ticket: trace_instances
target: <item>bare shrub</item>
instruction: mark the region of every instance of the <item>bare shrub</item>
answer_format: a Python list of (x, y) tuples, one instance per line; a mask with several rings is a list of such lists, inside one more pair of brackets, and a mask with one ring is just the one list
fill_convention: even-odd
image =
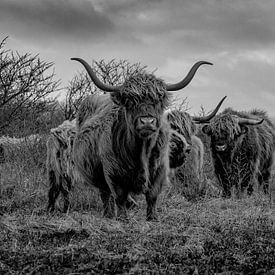
[(32, 135), (27, 137), (21, 138), (14, 138), (4, 137), (0, 138), (0, 143), (4, 153), (4, 161), (10, 163), (19, 163), (24, 166), (26, 170), (31, 170), (37, 168), (45, 168), (46, 150), (46, 136), (38, 135)]
[(13, 130), (16, 130), (16, 126), (22, 122), (22, 118), (29, 115), (34, 114), (37, 116), (42, 112), (44, 112), (45, 108), (50, 101), (49, 96), (52, 92), (56, 91), (59, 85), (59, 81), (54, 79), (53, 63), (43, 61), (36, 55), (32, 55), (29, 53), (22, 54), (5, 48), (7, 37), (0, 44), (0, 128), (2, 132), (8, 127), (12, 127)]

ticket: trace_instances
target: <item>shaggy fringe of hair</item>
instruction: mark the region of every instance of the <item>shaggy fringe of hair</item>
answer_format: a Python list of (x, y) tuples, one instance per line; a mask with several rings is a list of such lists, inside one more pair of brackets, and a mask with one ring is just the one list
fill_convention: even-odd
[(156, 77), (152, 74), (148, 74), (144, 73), (145, 74), (137, 74), (132, 76), (125, 80), (122, 90), (118, 92), (112, 94), (112, 98), (113, 98), (115, 102), (120, 102), (123, 106), (132, 107), (137, 106), (142, 103), (146, 103), (161, 104), (162, 108), (167, 108), (170, 103), (171, 94), (166, 90), (166, 85), (164, 81)]
[(225, 132), (229, 134), (229, 138), (232, 139), (237, 135), (240, 133), (241, 129), (238, 123), (236, 123), (236, 117), (232, 116), (232, 114), (228, 113), (223, 113), (213, 119), (211, 123), (213, 126), (214, 124), (215, 133), (219, 136), (220, 136), (225, 133)]

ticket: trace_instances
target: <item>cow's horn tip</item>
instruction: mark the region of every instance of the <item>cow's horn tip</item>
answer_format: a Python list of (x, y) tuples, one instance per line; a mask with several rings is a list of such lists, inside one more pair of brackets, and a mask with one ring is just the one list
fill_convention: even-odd
[(215, 65), (211, 62), (205, 61), (202, 62), (205, 64), (210, 65)]

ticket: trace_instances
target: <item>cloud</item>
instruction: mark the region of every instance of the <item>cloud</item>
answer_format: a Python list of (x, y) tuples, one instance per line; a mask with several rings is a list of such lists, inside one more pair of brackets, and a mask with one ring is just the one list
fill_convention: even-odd
[(256, 0), (239, 0), (235, 1), (215, 0), (208, 0), (182, 1), (178, 0), (168, 1), (147, 1), (143, 0), (139, 1), (107, 1), (100, 0), (101, 8), (102, 12), (112, 19), (124, 32), (131, 32), (137, 37), (148, 39), (153, 36), (160, 41), (168, 41), (176, 47), (182, 45), (194, 47), (194, 50), (207, 50), (212, 51), (216, 49), (230, 49), (236, 47), (248, 47), (255, 48), (274, 44), (275, 40), (275, 21), (273, 15), (275, 11), (275, 4), (273, 0), (268, 0), (263, 3)]
[(113, 24), (106, 16), (95, 10), (91, 2), (87, 0), (34, 0), (2, 0), (0, 3), (0, 23), (1, 29), (20, 37), (25, 37), (38, 40), (42, 38), (43, 42), (49, 38), (51, 40), (55, 39), (60, 40), (69, 38), (74, 40), (91, 38), (96, 39), (110, 33), (113, 29)]
[[(118, 0), (114, 1), (104, 0), (0, 0), (0, 32), (11, 37), (10, 41), (19, 49), (26, 51), (40, 52), (46, 60), (56, 60), (56, 74), (67, 82), (81, 66), (70, 61), (71, 56), (81, 57), (90, 62), (94, 59), (128, 59), (130, 63), (139, 62), (148, 66), (149, 71), (157, 69), (155, 74), (168, 82), (175, 82), (182, 78), (191, 66), (198, 60), (206, 60), (214, 63), (214, 66), (205, 66), (199, 70), (194, 79), (183, 94), (190, 99), (190, 103), (196, 113), (202, 103), (208, 111), (224, 95), (229, 96), (223, 106), (230, 106), (240, 109), (248, 109), (258, 107), (274, 112), (272, 105), (275, 68), (275, 53), (274, 49), (275, 41), (275, 2), (271, 0), (262, 1), (254, 0), (173, 0), (169, 1), (159, 0)], [(17, 39), (19, 43), (13, 43)]]

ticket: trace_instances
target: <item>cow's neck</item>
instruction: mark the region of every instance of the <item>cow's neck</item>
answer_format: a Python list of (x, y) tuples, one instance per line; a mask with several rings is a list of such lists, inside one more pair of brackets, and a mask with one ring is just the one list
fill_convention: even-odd
[(113, 150), (117, 159), (122, 161), (120, 163), (127, 163), (127, 168), (132, 169), (139, 169), (146, 170), (148, 165), (148, 159), (152, 148), (152, 144), (153, 140), (151, 139), (144, 139), (140, 138), (137, 134), (132, 131), (130, 127), (127, 127), (127, 123), (125, 119), (124, 115), (120, 114), (117, 120), (114, 122), (112, 131), (113, 141)]

